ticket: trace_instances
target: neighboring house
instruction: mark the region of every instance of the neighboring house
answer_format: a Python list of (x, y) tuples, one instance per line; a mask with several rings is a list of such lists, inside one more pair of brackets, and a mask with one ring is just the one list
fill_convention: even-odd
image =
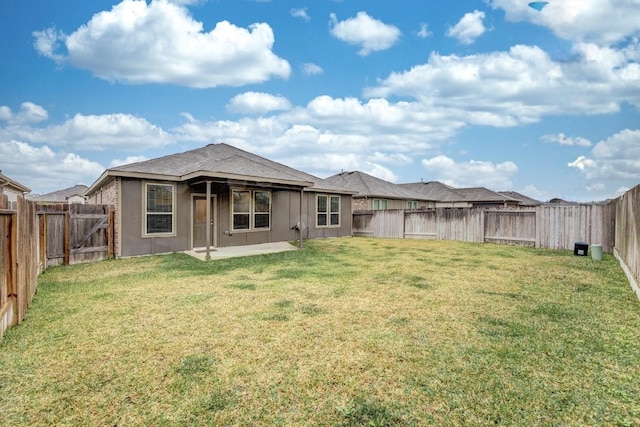
[(182, 251), (204, 247), (211, 248), (296, 240), (300, 238), (313, 238), (351, 236), (351, 191), (314, 176), (225, 144), (210, 144), (205, 147), (150, 160), (107, 169), (86, 192), (89, 203), (115, 205), (116, 256), (128, 256)]
[(432, 200), (436, 200), (436, 207), (462, 208), (481, 207), (514, 207), (520, 205), (520, 201), (506, 195), (495, 192), (484, 187), (461, 188), (457, 188), (435, 181), (421, 182), (402, 184), (398, 184), (403, 187), (422, 194)]
[(89, 188), (85, 185), (79, 184), (69, 188), (41, 195), (30, 195), (28, 199), (42, 204), (65, 203), (74, 204), (72, 203), (85, 204), (86, 202), (85, 193)]
[(31, 190), (27, 187), (10, 178), (3, 174), (0, 169), (0, 195), (4, 195), (7, 196), (9, 207), (10, 208), (14, 207), (18, 196), (23, 196), (29, 193)]
[(353, 195), (352, 207), (353, 211), (366, 210), (407, 209), (430, 208), (435, 207), (435, 201), (421, 194), (393, 183), (380, 179), (359, 171), (343, 172), (326, 178), (326, 180), (340, 186), (344, 187), (357, 193)]
[(520, 206), (527, 207), (533, 207), (538, 206), (543, 204), (542, 202), (524, 195), (520, 193), (513, 191), (498, 191), (498, 193), (512, 198), (520, 201)]

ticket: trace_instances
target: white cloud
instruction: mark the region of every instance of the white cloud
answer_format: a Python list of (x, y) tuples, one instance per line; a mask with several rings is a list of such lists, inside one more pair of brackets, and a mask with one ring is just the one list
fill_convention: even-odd
[(427, 38), (431, 36), (432, 34), (432, 32), (428, 30), (428, 25), (425, 23), (420, 23), (420, 30), (416, 33), (418, 37), (423, 38)]
[(361, 48), (358, 54), (362, 56), (366, 56), (371, 53), (377, 51), (385, 50), (390, 48), (397, 43), (401, 35), (401, 31), (395, 26), (386, 24), (369, 16), (366, 12), (361, 11), (357, 13), (356, 17), (347, 19), (343, 21), (338, 21), (336, 15), (332, 13), (330, 16), (331, 22), (331, 27), (330, 32), (335, 38), (353, 45), (359, 45)]
[(124, 159), (114, 159), (110, 162), (109, 166), (110, 168), (123, 165), (140, 162), (148, 160), (149, 159), (145, 156), (142, 155), (138, 156), (129, 156)]
[(10, 124), (35, 123), (44, 121), (48, 119), (48, 111), (41, 106), (30, 102), (22, 102), (19, 112), (15, 113), (7, 106), (0, 106), (0, 119)]
[[(34, 33), (36, 49), (42, 54), (58, 61), (64, 61), (76, 67), (90, 70), (96, 76), (111, 81), (123, 81), (136, 84), (153, 83), (173, 84), (197, 88), (207, 88), (221, 86), (236, 86), (267, 81), (272, 78), (289, 78), (290, 64), (273, 53), (274, 35), (270, 25), (263, 23), (252, 24), (248, 29), (240, 28), (226, 21), (218, 22), (210, 32), (204, 32), (202, 23), (194, 20), (185, 7), (162, 0), (155, 0), (148, 4), (144, 1), (123, 0), (109, 11), (98, 12), (89, 22), (67, 36), (50, 29)], [(63, 42), (67, 50), (66, 56), (55, 52), (57, 42)]]
[(574, 138), (566, 136), (564, 133), (560, 133), (556, 135), (545, 135), (541, 137), (542, 141), (553, 143), (558, 143), (559, 145), (570, 146), (575, 146), (588, 147), (592, 145), (588, 139), (581, 137), (576, 137)]
[(296, 17), (294, 18), (299, 18), (307, 22), (311, 21), (310, 20), (310, 17), (307, 12), (307, 8), (306, 7), (304, 8), (292, 8), (290, 11), (291, 16)]
[(422, 159), (422, 165), (428, 174), (434, 178), (434, 179), (455, 187), (474, 187), (483, 186), (489, 188), (495, 188), (510, 189), (512, 185), (511, 178), (518, 170), (517, 166), (514, 162), (508, 161), (501, 163), (496, 163), (484, 161), (471, 160), (467, 162), (457, 162), (453, 159), (446, 156), (439, 155), (430, 159)]
[(162, 129), (141, 118), (126, 114), (117, 114), (95, 115), (86, 115), (78, 114), (61, 124), (44, 127), (36, 127), (19, 125), (0, 130), (0, 139), (18, 139), (32, 143), (41, 143), (85, 151), (123, 150), (130, 151), (163, 146), (174, 142), (173, 137)]
[(587, 180), (604, 180), (608, 181), (627, 180), (636, 182), (640, 180), (640, 130), (635, 130), (625, 129), (596, 144), (591, 151), (591, 157), (583, 156), (579, 156), (575, 161), (568, 163), (569, 167), (578, 169)]
[[(496, 126), (508, 126), (539, 121), (544, 115), (581, 114), (597, 114), (617, 112), (624, 101), (640, 107), (640, 65), (632, 60), (635, 50), (622, 50), (615, 54), (604, 49), (593, 49), (584, 45), (576, 49), (577, 58), (570, 62), (555, 62), (546, 52), (535, 46), (515, 45), (506, 52), (497, 52), (464, 56), (431, 54), (427, 63), (415, 66), (407, 71), (393, 73), (383, 80), (379, 80), (377, 86), (365, 89), (365, 97), (411, 97), (426, 105), (449, 109), (450, 114), (473, 124)], [(599, 58), (606, 58), (606, 66), (599, 62)]]
[(485, 13), (481, 11), (475, 10), (474, 12), (466, 13), (456, 25), (448, 29), (446, 35), (450, 37), (455, 38), (461, 43), (465, 45), (469, 45), (475, 42), (475, 40), (483, 34), (486, 30), (483, 23), (483, 19), (485, 18)]
[(285, 97), (272, 95), (267, 93), (253, 92), (246, 92), (241, 94), (234, 96), (227, 105), (226, 108), (230, 111), (238, 113), (251, 114), (262, 114), (274, 111), (291, 109), (292, 105)]
[(47, 146), (37, 147), (24, 142), (12, 140), (0, 143), (0, 158), (2, 158), (3, 171), (19, 182), (31, 188), (34, 194), (40, 194), (55, 191), (81, 183), (89, 185), (104, 171), (104, 167), (100, 164), (82, 157), (74, 153), (62, 152), (55, 152)]
[(640, 31), (640, 21), (638, 17), (638, 11), (640, 7), (638, 0), (572, 0), (550, 1), (541, 12), (535, 10), (527, 6), (528, 1), (514, 0), (492, 0), (491, 4), (494, 8), (504, 9), (507, 21), (528, 21), (548, 28), (561, 38), (573, 41), (589, 41), (602, 45), (610, 45), (635, 35)]
[(308, 75), (316, 75), (323, 74), (324, 70), (319, 66), (317, 64), (311, 63), (303, 63), (301, 67), (303, 74)]

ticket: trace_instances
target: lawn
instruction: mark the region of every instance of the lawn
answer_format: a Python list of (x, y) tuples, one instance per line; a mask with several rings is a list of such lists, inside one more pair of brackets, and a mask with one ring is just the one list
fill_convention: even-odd
[(602, 262), (568, 252), (461, 242), (345, 238), (307, 241), (303, 250), (250, 257), (203, 262), (182, 254), (116, 260), (50, 269), (41, 277), (38, 292), (23, 324), (9, 330), (0, 344), (0, 425), (183, 426), (187, 425), (342, 426), (503, 425), (640, 425), (640, 305), (615, 258), (606, 254)]

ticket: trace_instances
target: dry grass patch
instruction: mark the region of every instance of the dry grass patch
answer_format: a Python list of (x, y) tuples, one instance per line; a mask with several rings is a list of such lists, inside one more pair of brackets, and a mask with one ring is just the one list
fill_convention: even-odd
[(638, 353), (640, 306), (615, 260), (607, 254), (601, 263), (566, 252), (452, 242), (346, 238), (305, 242), (305, 250), (203, 263), (184, 255), (127, 259), (52, 269), (40, 278), (40, 289), (24, 323), (8, 331), (0, 345), (0, 425), (335, 425), (354, 426), (507, 424), (512, 425), (632, 425), (640, 423), (640, 357)]

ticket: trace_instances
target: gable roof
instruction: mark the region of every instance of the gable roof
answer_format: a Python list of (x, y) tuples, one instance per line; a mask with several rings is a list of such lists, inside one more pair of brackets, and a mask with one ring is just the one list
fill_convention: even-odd
[(411, 200), (432, 201), (422, 194), (401, 186), (364, 173), (359, 171), (353, 171), (351, 172), (342, 172), (327, 178), (326, 180), (357, 192), (357, 196), (366, 197), (376, 197), (394, 199)]
[(0, 169), (0, 188), (4, 187), (8, 187), (15, 192), (20, 193), (30, 193), (31, 189), (16, 181), (3, 174)]
[(287, 166), (223, 143), (210, 144), (200, 148), (145, 161), (128, 164), (107, 169), (89, 189), (86, 194), (91, 194), (103, 185), (112, 176), (166, 180), (171, 181), (183, 181), (200, 178), (212, 178), (247, 181), (287, 185), (337, 193), (351, 193), (343, 188), (322, 179)]
[(74, 196), (78, 196), (83, 197), (88, 188), (86, 185), (79, 184), (65, 189), (64, 189), (53, 192), (40, 195), (29, 195), (29, 200), (37, 201), (60, 202), (65, 202), (70, 198)]

